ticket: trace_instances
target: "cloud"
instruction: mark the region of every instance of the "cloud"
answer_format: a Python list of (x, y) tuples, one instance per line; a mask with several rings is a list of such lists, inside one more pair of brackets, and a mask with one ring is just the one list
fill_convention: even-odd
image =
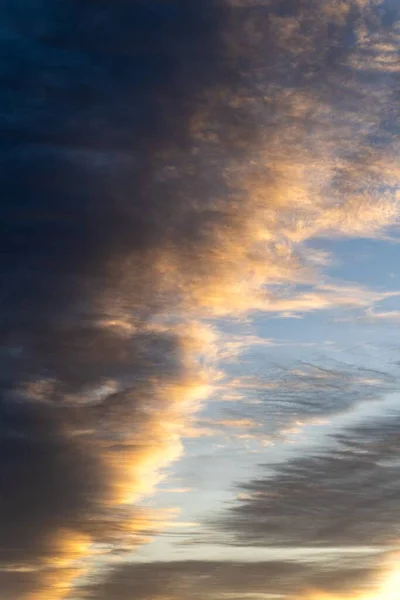
[[(207, 394), (209, 381), (200, 366), (194, 375), (189, 366), (190, 350), (186, 347), (184, 360), (170, 358), (172, 353), (178, 353), (184, 339), (158, 331), (156, 335), (147, 333), (129, 340), (132, 352), (147, 354), (153, 363), (135, 356), (126, 364), (135, 370), (130, 381), (126, 380), (112, 392), (91, 395), (88, 389), (66, 395), (63, 386), (72, 380), (61, 376), (66, 366), (71, 369), (73, 361), (65, 365), (60, 355), (59, 378), (46, 393), (29, 395), (29, 388), (8, 395), (1, 406), (2, 426), (2, 448), (0, 466), (6, 492), (3, 500), (0, 562), (5, 570), (18, 565), (25, 565), (56, 577), (54, 572), (69, 573), (76, 560), (89, 552), (94, 543), (129, 548), (147, 540), (149, 535), (164, 526), (162, 515), (152, 514), (132, 504), (151, 491), (162, 478), (162, 468), (180, 456), (182, 449), (180, 438), (187, 418)], [(105, 352), (101, 337), (89, 360), (87, 348), (81, 365), (95, 366), (97, 354)], [(55, 596), (52, 584), (49, 588), (50, 598)], [(120, 339), (119, 349), (123, 352), (124, 342)], [(37, 591), (39, 597), (44, 597), (46, 591)], [(47, 576), (43, 582), (47, 589)]]
[(378, 547), (396, 545), (398, 541), (398, 512), (397, 507), (400, 490), (400, 477), (398, 457), (399, 445), (399, 417), (396, 413), (360, 424), (332, 434), (330, 442), (323, 447), (291, 459), (284, 464), (261, 467), (259, 477), (240, 485), (240, 491), (246, 495), (235, 502), (219, 522), (228, 543), (257, 546), (336, 547)]
[(328, 562), (312, 563), (297, 561), (236, 562), (212, 561), (189, 561), (135, 564), (125, 565), (114, 570), (101, 583), (87, 586), (83, 591), (83, 597), (105, 600), (117, 599), (122, 600), (153, 598), (158, 600), (167, 596), (174, 600), (182, 600), (190, 595), (193, 599), (241, 598), (280, 597), (296, 598), (314, 584), (326, 592), (344, 592), (351, 587), (360, 587), (371, 579), (375, 573), (370, 556), (364, 557), (358, 556), (346, 561), (339, 561), (336, 566)]
[(193, 491), (192, 488), (187, 487), (184, 487), (180, 488), (168, 488), (162, 489), (162, 492), (165, 493), (169, 493), (184, 494)]
[(400, 311), (398, 310), (382, 311), (366, 310), (364, 317), (365, 320), (372, 322), (397, 322), (400, 318)]
[(294, 363), (290, 360), (285, 364), (276, 364), (273, 353), (261, 370), (254, 349), (250, 353), (244, 352), (240, 357), (241, 377), (235, 377), (235, 371), (231, 368), (232, 376), (220, 384), (220, 389), (227, 395), (227, 400), (221, 408), (225, 418), (237, 419), (239, 423), (254, 423), (258, 426), (246, 428), (262, 438), (272, 440), (286, 439), (289, 434), (300, 430), (306, 424), (320, 423), (333, 416), (348, 413), (358, 408), (361, 404), (382, 399), (386, 394), (397, 391), (398, 378), (397, 367), (389, 364), (390, 358), (385, 365), (387, 371), (364, 367), (331, 359), (327, 353), (313, 362), (299, 361)]
[[(188, 438), (213, 437), (231, 441), (252, 440), (264, 446), (279, 442), (291, 442), (293, 435), (300, 433), (309, 425), (326, 425), (332, 417), (350, 415), (368, 403), (383, 400), (386, 395), (397, 391), (399, 374), (395, 358), (390, 352), (383, 365), (381, 356), (381, 369), (368, 368), (366, 357), (357, 356), (358, 365), (332, 359), (326, 345), (324, 354), (316, 357), (312, 362), (294, 361), (284, 355), (276, 357), (276, 345), (267, 340), (263, 344), (261, 339), (253, 336), (244, 336), (242, 348), (239, 341), (233, 341), (233, 348), (222, 343), (222, 356), (226, 363), (221, 363), (221, 371), (215, 381), (213, 397), (218, 401), (214, 403), (212, 416), (207, 412), (192, 415), (183, 435)], [(363, 361), (366, 366), (359, 366)]]
[[(204, 91), (217, 74), (209, 68), (218, 50), (219, 11), (211, 1), (198, 9), (195, 2), (171, 2), (167, 8), (141, 2), (117, 4), (52, 6), (43, 3), (43, 20), (10, 6), (6, 24), (10, 63), (8, 95), (3, 98), (10, 148), (2, 157), (4, 166), (3, 193), (8, 199), (1, 230), (2, 289), (0, 330), (2, 335), (0, 465), (2, 508), (0, 520), (0, 561), (4, 583), (2, 594), (25, 599), (65, 597), (73, 580), (88, 568), (84, 561), (100, 546), (117, 550), (135, 547), (163, 526), (163, 516), (139, 507), (137, 502), (162, 479), (162, 468), (181, 455), (180, 433), (187, 418), (209, 391), (213, 375), (196, 360), (206, 342), (200, 331), (149, 322), (168, 305), (156, 277), (172, 223), (163, 209), (162, 187), (157, 178), (162, 152), (172, 152), (184, 141), (193, 95)], [(29, 79), (24, 87), (15, 81), (12, 67)]]
[(317, 283), (314, 257), (306, 261), (307, 240), (320, 235), (379, 235), (397, 220), (398, 182), (394, 139), (386, 128), (377, 147), (370, 143), (380, 126), (380, 116), (393, 105), (393, 82), (384, 68), (371, 83), (349, 67), (357, 51), (352, 39), (362, 25), (386, 35), (389, 28), (371, 7), (358, 2), (333, 13), (319, 3), (265, 2), (259, 5), (180, 0), (163, 3), (117, 1), (52, 3), (45, 0), (30, 6), (7, 1), (2, 38), (7, 56), (1, 105), (3, 117), (2, 192), (6, 200), (0, 228), (0, 265), (3, 276), (0, 300), (1, 367), (0, 376), (0, 479), (2, 488), (0, 522), (0, 561), (3, 597), (26, 600), (66, 598), (75, 579), (88, 573), (100, 547), (122, 552), (144, 542), (163, 525), (163, 517), (144, 510), (138, 502), (163, 478), (163, 469), (182, 454), (182, 436), (188, 421), (215, 384), (213, 330), (198, 323), (205, 318), (243, 314), (256, 310), (308, 310), (350, 304), (338, 290), (318, 288), (293, 300), (274, 294), (271, 284)]

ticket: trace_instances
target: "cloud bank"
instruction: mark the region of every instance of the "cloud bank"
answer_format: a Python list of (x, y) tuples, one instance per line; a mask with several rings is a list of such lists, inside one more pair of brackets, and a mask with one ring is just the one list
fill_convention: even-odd
[[(390, 58), (397, 30), (392, 6), (386, 3), (342, 2), (334, 6), (324, 2), (242, 2), (186, 1), (42, 2), (6, 2), (2, 42), (8, 61), (3, 67), (1, 151), (3, 206), (0, 249), (2, 279), (0, 299), (1, 364), (0, 437), (0, 584), (4, 598), (27, 600), (68, 598), (74, 581), (90, 572), (91, 563), (100, 553), (129, 551), (162, 526), (164, 517), (141, 509), (137, 500), (154, 489), (164, 467), (180, 456), (185, 423), (215, 383), (214, 366), (205, 361), (213, 342), (200, 320), (269, 310), (278, 304), (280, 286), (317, 283), (319, 275), (307, 259), (307, 241), (318, 236), (378, 236), (397, 220), (399, 190), (396, 137), (390, 124), (395, 121), (396, 71)], [(343, 300), (328, 290), (329, 302), (311, 294), (304, 303), (283, 302), (284, 310), (321, 310)]]

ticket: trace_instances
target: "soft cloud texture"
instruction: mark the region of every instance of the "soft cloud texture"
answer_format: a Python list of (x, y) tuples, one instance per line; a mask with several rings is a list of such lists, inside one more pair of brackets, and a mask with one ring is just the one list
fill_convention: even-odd
[[(385, 293), (323, 285), (314, 259), (307, 260), (307, 241), (318, 236), (380, 236), (397, 220), (399, 179), (396, 139), (380, 116), (393, 111), (397, 73), (381, 44), (394, 44), (392, 29), (397, 15), (367, 2), (345, 2), (335, 11), (324, 2), (281, 2), (245, 3), (180, 0), (168, 2), (44, 2), (6, 2), (2, 41), (7, 62), (3, 67), (2, 193), (6, 199), (1, 227), (1, 268), (0, 477), (3, 492), (0, 519), (0, 582), (4, 599), (29, 600), (67, 598), (75, 580), (89, 573), (100, 552), (110, 549), (116, 554), (133, 549), (162, 527), (166, 517), (146, 511), (138, 503), (163, 478), (163, 469), (180, 456), (187, 421), (216, 384), (213, 328), (204, 327), (201, 319), (243, 315), (256, 311), (307, 311), (339, 307), (369, 307)], [(357, 40), (373, 40), (374, 76), (369, 80), (370, 63)], [(292, 295), (286, 290), (293, 285), (311, 286), (307, 292)]]
[(289, 460), (280, 466), (265, 465), (266, 473), (264, 478), (261, 469), (259, 477), (240, 486), (244, 493), (221, 520), (220, 525), (231, 542), (238, 545), (346, 547), (372, 547), (395, 546), (398, 542), (398, 503), (400, 480), (398, 456), (399, 433), (399, 418), (398, 413), (336, 432), (325, 446)]
[(322, 593), (343, 594), (349, 589), (360, 588), (373, 577), (372, 564), (376, 556), (359, 557), (338, 561), (336, 565), (328, 561), (318, 563), (295, 561), (243, 562), (183, 561), (123, 566), (112, 573), (110, 578), (96, 586), (86, 588), (83, 592), (83, 597), (105, 600), (123, 600), (153, 598), (157, 600), (166, 597), (176, 600), (183, 600), (189, 596), (196, 600), (206, 598), (212, 600), (225, 597), (234, 599), (281, 598), (282, 594), (293, 599), (306, 594), (313, 587)]

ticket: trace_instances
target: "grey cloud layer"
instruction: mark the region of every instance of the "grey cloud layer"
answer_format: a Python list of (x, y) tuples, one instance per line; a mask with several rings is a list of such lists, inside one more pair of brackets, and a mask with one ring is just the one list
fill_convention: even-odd
[(259, 477), (240, 486), (243, 495), (220, 521), (220, 525), (227, 535), (226, 540), (238, 545), (348, 547), (364, 546), (397, 545), (399, 525), (400, 466), (398, 460), (400, 438), (399, 431), (400, 419), (397, 413), (341, 431), (334, 435), (327, 446), (300, 457), (291, 459), (281, 465), (276, 465), (274, 471), (262, 476), (262, 467)]
[(109, 579), (98, 585), (84, 589), (83, 596), (100, 600), (130, 600), (134, 598), (139, 600), (148, 598), (161, 599), (167, 595), (174, 600), (183, 600), (189, 596), (197, 600), (204, 598), (217, 599), (226, 595), (231, 599), (256, 598), (261, 594), (270, 594), (272, 598), (286, 596), (295, 598), (312, 587), (331, 592), (344, 592), (349, 588), (361, 587), (371, 576), (372, 561), (371, 557), (357, 557), (344, 562), (336, 561), (336, 565), (321, 561), (319, 565), (305, 562), (276, 561), (255, 563), (249, 562), (233, 562), (191, 561), (156, 563), (139, 565), (127, 565), (115, 570)]

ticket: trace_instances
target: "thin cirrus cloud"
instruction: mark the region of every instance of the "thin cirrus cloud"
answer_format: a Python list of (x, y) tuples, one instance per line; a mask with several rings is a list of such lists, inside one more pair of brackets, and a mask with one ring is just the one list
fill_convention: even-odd
[[(349, 305), (349, 293), (318, 287), (315, 265), (305, 259), (308, 241), (319, 236), (379, 236), (397, 220), (399, 179), (395, 136), (380, 116), (386, 112), (394, 119), (395, 70), (388, 68), (397, 15), (366, 2), (342, 2), (336, 11), (323, 2), (191, 2), (73, 2), (6, 3), (2, 39), (7, 57), (2, 95), (2, 189), (5, 202), (1, 227), (1, 444), (0, 583), (5, 600), (67, 599), (76, 580), (87, 575), (101, 548), (112, 547), (115, 553), (136, 547), (162, 526), (163, 516), (151, 513), (137, 504), (163, 478), (163, 469), (183, 453), (181, 438), (193, 413), (214, 388), (218, 373), (204, 359), (214, 342), (198, 321), (267, 310), (302, 311)], [(304, 283), (317, 287), (307, 297), (281, 300), (270, 286)]]
[[(306, 424), (318, 423), (336, 416), (350, 415), (369, 403), (380, 402), (388, 395), (397, 391), (399, 374), (396, 360), (397, 354), (393, 350), (385, 355), (381, 354), (379, 369), (370, 365), (377, 362), (376, 356), (378, 352), (375, 348), (371, 357), (361, 355), (353, 362), (341, 360), (325, 346), (318, 354), (311, 346), (310, 361), (294, 361), (283, 353), (277, 356), (277, 347), (272, 345), (266, 349), (255, 344), (249, 348), (244, 347), (240, 353), (235, 347), (236, 356), (225, 364), (225, 378), (216, 384), (220, 396), (224, 401), (221, 405), (221, 415), (214, 425), (220, 433), (224, 431), (218, 424), (230, 423), (242, 425), (242, 430), (254, 433), (266, 440), (279, 440)], [(240, 364), (240, 378), (236, 375)], [(199, 420), (200, 426), (205, 423)]]

